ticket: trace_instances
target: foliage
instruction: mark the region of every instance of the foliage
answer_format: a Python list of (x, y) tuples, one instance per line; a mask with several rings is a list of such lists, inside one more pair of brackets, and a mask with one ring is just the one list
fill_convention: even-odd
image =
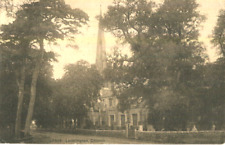
[(27, 4), (22, 5), (22, 10), (17, 11), (17, 17), (22, 20), (22, 24), (27, 25), (28, 29), (24, 30), (25, 38), (29, 38), (33, 42), (38, 44), (40, 49), (39, 53), (35, 59), (35, 67), (33, 71), (32, 78), (31, 87), (31, 91), (30, 95), (31, 95), (26, 121), (25, 130), (25, 135), (29, 135), (29, 129), (32, 118), (34, 106), (36, 95), (36, 90), (37, 82), (41, 66), (43, 61), (44, 47), (44, 42), (45, 40), (53, 42), (58, 39), (64, 39), (64, 37), (73, 38), (72, 34), (78, 34), (78, 28), (82, 26), (82, 24), (86, 24), (88, 17), (84, 12), (78, 9), (73, 9), (69, 7), (71, 6), (66, 5), (64, 1), (51, 0), (45, 1), (40, 0), (39, 2), (34, 2)]
[(75, 64), (71, 64), (66, 66), (65, 68), (66, 72), (62, 79), (60, 81), (60, 88), (61, 86), (60, 92), (61, 90), (60, 98), (55, 98), (60, 100), (56, 101), (65, 109), (57, 111), (60, 112), (64, 111), (62, 112), (64, 113), (59, 115), (61, 116), (65, 116), (63, 117), (81, 121), (87, 114), (88, 109), (93, 105), (93, 102), (96, 102), (99, 95), (99, 91), (101, 87), (102, 83), (102, 79), (100, 75), (94, 66), (92, 66), (86, 62), (84, 61), (80, 61)]
[[(13, 127), (14, 123), (15, 123), (16, 109), (16, 101), (14, 101), (18, 99), (16, 98), (17, 94), (17, 86), (15, 82), (15, 78), (16, 76), (11, 67), (5, 59), (4, 61), (2, 57), (1, 56), (1, 60), (0, 64), (1, 68), (0, 73), (0, 114), (1, 122), (0, 120), (1, 127), (6, 127), (8, 126)], [(5, 57), (7, 57), (6, 54)], [(2, 52), (1, 55), (2, 56)]]
[(217, 23), (215, 27), (213, 32), (213, 36), (212, 43), (214, 43), (216, 47), (217, 45), (219, 48), (220, 53), (224, 56), (225, 54), (225, 37), (224, 35), (225, 27), (224, 23), (225, 19), (225, 10), (221, 10), (217, 20)]
[(24, 84), (26, 75), (30, 75), (25, 73), (27, 65), (34, 66), (29, 68), (29, 69), (33, 71), (30, 85), (31, 95), (26, 123), (25, 132), (26, 136), (29, 132), (29, 128), (32, 117), (36, 94), (36, 89), (38, 77), (40, 71), (40, 67), (44, 61), (47, 61), (52, 58), (52, 53), (46, 53), (44, 49), (44, 40), (50, 41), (52, 42), (58, 39), (70, 38), (74, 38), (73, 35), (78, 33), (78, 28), (87, 23), (88, 17), (82, 10), (78, 9), (73, 9), (68, 5), (66, 5), (64, 1), (60, 0), (42, 0), (35, 2), (31, 2), (23, 4), (20, 9), (16, 12), (15, 19), (13, 22), (7, 25), (3, 25), (1, 28), (3, 32), (1, 35), (2, 42), (11, 55), (15, 58), (13, 65), (19, 69), (15, 70), (17, 75), (18, 88), (18, 106), (17, 115), (16, 128), (16, 135), (17, 137), (20, 130), (20, 124), (23, 100), (24, 92)]
[[(17, 103), (18, 87), (17, 83), (16, 83), (19, 76), (17, 74), (19, 66), (17, 66), (21, 60), (16, 57), (18, 57), (18, 53), (17, 55), (13, 53), (9, 53), (9, 51), (15, 51), (11, 48), (13, 47), (5, 49), (5, 45), (1, 45), (2, 50), (1, 48), (0, 50), (1, 54), (1, 57), (2, 55), (0, 63), (1, 69), (1, 73), (0, 77), (1, 81), (0, 88), (0, 104), (1, 102), (0, 109), (1, 127), (9, 127), (11, 130), (12, 136), (15, 126), (16, 115), (17, 107)], [(51, 79), (52, 75), (52, 68), (50, 64), (47, 63), (43, 65), (42, 70), (40, 74), (40, 78), (38, 82), (38, 90), (37, 99), (38, 97), (36, 104), (37, 106), (35, 112), (34, 119), (38, 119), (36, 118), (45, 120), (37, 115), (38, 114), (44, 114), (45, 111), (43, 111), (46, 106), (49, 106), (49, 102), (46, 98), (50, 96), (51, 92), (51, 88), (49, 83)], [(22, 127), (24, 127), (26, 114), (27, 112), (29, 101), (29, 91), (30, 87), (32, 70), (33, 66), (33, 62), (29, 61), (27, 61), (26, 75), (26, 79), (24, 87), (25, 87), (25, 91), (24, 95), (22, 115)], [(47, 59), (51, 58), (51, 54), (46, 53), (44, 58)], [(38, 100), (45, 100), (43, 102)], [(47, 118), (45, 118), (49, 120), (51, 119)], [(46, 103), (47, 104), (42, 104), (42, 103)]]
[(168, 143), (173, 144), (213, 144), (220, 144), (224, 142), (224, 138), (225, 132), (223, 131), (208, 131), (192, 132), (174, 131), (168, 131), (164, 132), (137, 132), (137, 134), (136, 135), (139, 140), (145, 141), (149, 141), (154, 142), (160, 144)]
[(53, 97), (54, 85), (55, 81), (52, 77), (53, 68), (52, 67), (50, 64), (46, 63), (42, 69), (37, 83), (37, 99), (35, 102), (34, 115), (33, 119), (37, 125), (37, 126), (48, 127), (55, 127), (56, 123), (54, 110), (52, 99), (53, 101)]
[[(194, 78), (198, 77), (198, 72), (207, 57), (204, 53), (204, 49), (198, 41), (198, 25), (204, 20), (204, 16), (200, 15), (197, 9), (198, 6), (195, 0), (165, 0), (163, 4), (157, 7), (154, 3), (143, 0), (131, 0), (121, 1), (119, 0), (114, 2), (114, 4), (108, 8), (108, 11), (105, 15), (102, 22), (107, 30), (111, 31), (114, 35), (130, 44), (131, 50), (133, 54), (132, 58), (122, 57), (117, 54), (110, 58), (108, 68), (106, 75), (108, 74), (108, 79), (115, 83), (114, 88), (119, 100), (119, 107), (122, 111), (128, 109), (132, 103), (138, 102), (137, 100), (145, 101), (149, 107), (149, 111), (154, 114), (160, 112), (158, 115), (162, 115), (154, 122), (160, 121), (164, 118), (168, 124), (164, 124), (164, 128), (167, 130), (174, 130), (185, 129), (189, 112), (189, 102), (191, 99), (192, 95), (197, 93), (196, 90), (200, 87), (198, 82)], [(181, 107), (185, 109), (180, 109), (181, 113), (176, 110)]]
[[(216, 62), (212, 64), (209, 64), (206, 69), (207, 70), (206, 79), (208, 89), (207, 92), (207, 99), (206, 103), (209, 107), (210, 106), (207, 111), (211, 114), (212, 118), (211, 117), (212, 122), (218, 126), (218, 127), (223, 128), (225, 127), (224, 123), (223, 123), (225, 118), (220, 116), (224, 116), (224, 108), (223, 110), (225, 104), (224, 103), (225, 99), (224, 94), (224, 67), (225, 63), (224, 59), (225, 53), (224, 49), (225, 39), (224, 35), (225, 27), (224, 23), (225, 19), (225, 11), (220, 9), (220, 13), (217, 20), (217, 23), (214, 29), (212, 42), (217, 48), (218, 49), (220, 54), (221, 54), (220, 58), (218, 58)], [(205, 119), (209, 119), (206, 116)]]
[[(211, 64), (207, 64), (205, 68), (205, 72), (204, 83), (205, 88), (203, 89), (202, 96), (198, 98), (202, 103), (200, 104), (199, 105), (201, 111), (200, 126), (205, 129), (211, 129), (212, 125), (215, 124), (217, 128), (217, 129), (225, 127), (225, 124), (223, 123), (225, 118), (223, 117), (225, 112), (224, 111), (224, 101), (225, 100), (224, 95), (224, 75), (224, 58), (220, 58), (215, 62)], [(210, 124), (210, 127), (207, 127), (206, 123)]]
[[(99, 91), (102, 85), (102, 79), (100, 75), (96, 69), (95, 66), (91, 65), (84, 61), (80, 61), (75, 64), (70, 64), (65, 67), (66, 72), (62, 79), (53, 81), (49, 81), (48, 86), (40, 86), (41, 91), (47, 90), (45, 91), (50, 93), (44, 97), (42, 94), (42, 97), (38, 98), (35, 111), (36, 112), (35, 119), (38, 125), (40, 125), (43, 127), (56, 127), (56, 125), (63, 127), (63, 121), (67, 122), (72, 120), (77, 121), (77, 126), (81, 126), (89, 110), (97, 100), (99, 96)], [(40, 79), (41, 80), (45, 82), (46, 80)]]

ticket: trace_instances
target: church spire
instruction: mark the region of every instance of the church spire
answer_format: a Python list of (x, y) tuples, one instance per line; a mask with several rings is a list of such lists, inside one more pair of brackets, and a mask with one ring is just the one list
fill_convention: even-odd
[(102, 17), (102, 5), (100, 3), (100, 20)]
[(102, 73), (103, 69), (104, 70), (106, 66), (106, 53), (105, 42), (104, 31), (101, 23), (102, 17), (102, 13), (101, 4), (100, 7), (100, 13), (99, 22), (98, 35), (97, 44), (96, 59), (96, 66), (99, 72)]

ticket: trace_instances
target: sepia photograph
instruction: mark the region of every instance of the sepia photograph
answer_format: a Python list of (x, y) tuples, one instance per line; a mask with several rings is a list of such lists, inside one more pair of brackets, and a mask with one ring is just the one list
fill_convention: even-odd
[(225, 144), (225, 0), (0, 0), (0, 144), (134, 144)]

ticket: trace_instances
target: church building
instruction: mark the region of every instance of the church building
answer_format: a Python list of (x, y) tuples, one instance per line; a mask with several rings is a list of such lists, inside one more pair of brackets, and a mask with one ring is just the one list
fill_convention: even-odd
[[(141, 105), (134, 104), (129, 111), (129, 114), (127, 110), (124, 113), (120, 112), (117, 107), (118, 101), (118, 100), (115, 95), (114, 97), (111, 88), (111, 83), (109, 82), (105, 82), (103, 87), (100, 91), (100, 95), (101, 95), (100, 99), (89, 112), (88, 114), (89, 118), (96, 127), (102, 128), (107, 127), (111, 129), (125, 129), (125, 125), (128, 124), (131, 126), (136, 127), (136, 129), (139, 125), (146, 126), (147, 126), (148, 109), (147, 106), (143, 105), (144, 103)], [(101, 22), (102, 16), (100, 11), (99, 25), (98, 32), (97, 44), (96, 59), (96, 66), (98, 71), (102, 74), (104, 69), (106, 68), (106, 46), (105, 42), (104, 31)]]

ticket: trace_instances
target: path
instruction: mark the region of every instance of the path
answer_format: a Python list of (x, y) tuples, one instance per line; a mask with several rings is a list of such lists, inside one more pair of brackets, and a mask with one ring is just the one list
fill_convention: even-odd
[(150, 144), (150, 142), (147, 142), (138, 140), (121, 138), (110, 137), (94, 136), (85, 135), (69, 134), (64, 133), (46, 132), (40, 132), (34, 131), (36, 132), (32, 132), (33, 139), (33, 143), (46, 143), (59, 144), (57, 143), (64, 144)]

